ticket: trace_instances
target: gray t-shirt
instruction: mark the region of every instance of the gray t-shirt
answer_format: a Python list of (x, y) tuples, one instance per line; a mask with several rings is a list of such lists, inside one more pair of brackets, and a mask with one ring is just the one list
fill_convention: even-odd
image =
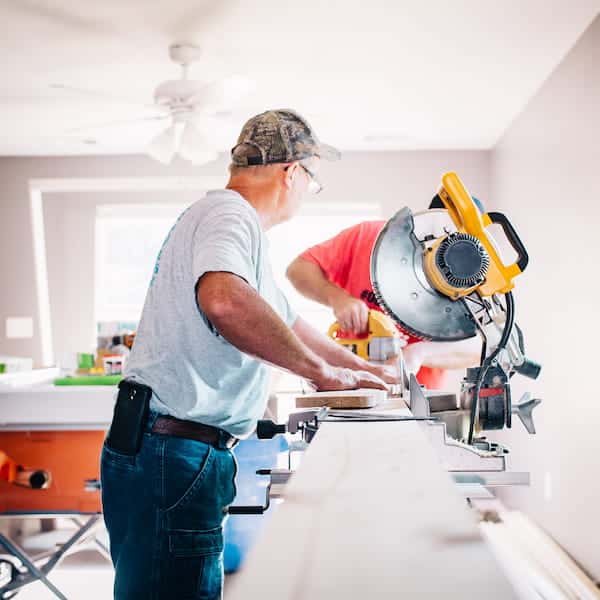
[[(260, 294), (289, 326), (293, 325), (296, 316), (274, 280), (268, 258), (268, 242), (262, 230), (256, 211), (236, 191), (216, 189), (184, 211), (169, 233), (158, 256), (132, 351), (124, 374), (153, 388), (151, 408), (160, 413), (219, 427), (239, 437), (251, 434), (266, 405), (269, 367), (239, 350), (218, 334), (199, 307), (196, 298), (196, 283), (203, 274), (216, 271), (229, 272), (241, 277)], [(256, 335), (269, 336), (269, 331), (256, 331)]]

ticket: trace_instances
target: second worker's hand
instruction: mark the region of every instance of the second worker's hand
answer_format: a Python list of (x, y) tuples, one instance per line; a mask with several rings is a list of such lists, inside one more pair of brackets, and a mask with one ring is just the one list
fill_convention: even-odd
[(342, 331), (358, 335), (366, 332), (368, 326), (369, 310), (365, 303), (361, 300), (353, 297), (343, 292), (332, 302), (332, 309)]
[(370, 372), (359, 370), (358, 371), (347, 368), (339, 367), (334, 367), (330, 365), (326, 365), (318, 376), (313, 378), (310, 383), (315, 387), (316, 391), (335, 391), (348, 390), (362, 388), (370, 388), (386, 390), (389, 388), (384, 380)]

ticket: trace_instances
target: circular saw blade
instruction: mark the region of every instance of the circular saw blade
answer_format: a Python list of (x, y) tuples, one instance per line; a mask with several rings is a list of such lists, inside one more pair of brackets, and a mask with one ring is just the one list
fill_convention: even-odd
[(415, 215), (407, 208), (403, 208), (387, 223), (377, 238), (371, 257), (371, 278), (375, 294), (381, 307), (407, 332), (427, 340), (440, 341), (455, 341), (473, 337), (478, 331), (464, 300), (453, 300), (437, 291), (429, 284), (423, 268), (424, 241), (430, 236), (436, 238), (456, 228), (445, 210), (426, 211)]

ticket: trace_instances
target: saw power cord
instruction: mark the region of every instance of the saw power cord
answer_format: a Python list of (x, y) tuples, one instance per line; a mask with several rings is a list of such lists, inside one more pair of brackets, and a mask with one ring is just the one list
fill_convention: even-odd
[(473, 397), (471, 405), (468, 440), (468, 444), (472, 444), (473, 438), (475, 421), (477, 414), (479, 395), (483, 381), (488, 370), (496, 360), (499, 354), (506, 346), (510, 337), (514, 323), (514, 299), (511, 291), (505, 294), (506, 304), (506, 318), (502, 335), (496, 349), (482, 362), (478, 378), (473, 393)]

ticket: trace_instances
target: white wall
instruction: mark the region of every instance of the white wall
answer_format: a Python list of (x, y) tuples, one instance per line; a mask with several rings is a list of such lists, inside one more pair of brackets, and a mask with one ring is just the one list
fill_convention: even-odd
[(529, 354), (544, 365), (540, 380), (532, 384), (521, 378), (512, 386), (515, 392), (530, 388), (544, 401), (537, 411), (537, 436), (528, 436), (519, 424), (503, 438), (512, 446), (512, 468), (531, 470), (533, 481), (531, 489), (514, 490), (506, 494), (506, 501), (525, 510), (596, 577), (600, 579), (600, 521), (597, 514), (600, 503), (600, 400), (594, 375), (600, 371), (597, 348), (600, 337), (599, 297), (600, 229), (600, 18), (597, 19), (498, 143), (491, 156), (491, 196), (494, 206), (509, 215), (518, 225), (530, 254), (530, 266), (516, 284), (517, 318), (524, 330)]
[[(204, 168), (195, 168), (181, 162), (166, 168), (146, 157), (125, 157), (33, 158), (0, 158), (0, 286), (0, 353), (30, 356), (39, 364), (41, 355), (38, 331), (36, 289), (34, 276), (28, 181), (35, 178), (196, 176), (203, 175), (226, 176), (226, 157)], [(44, 195), (44, 207), (53, 328), (59, 352), (85, 350), (93, 320), (92, 305), (94, 276), (92, 231), (95, 205), (113, 202), (133, 203), (143, 201), (180, 203), (193, 200), (189, 193), (133, 192), (116, 194), (112, 193), (56, 194)], [(458, 171), (472, 192), (482, 198), (489, 196), (488, 173), (490, 156), (485, 152), (415, 152), (349, 153), (338, 163), (323, 164), (322, 179), (327, 188), (315, 201), (334, 202), (379, 202), (387, 217), (406, 204), (415, 209), (424, 209), (437, 188), (441, 174), (448, 169)], [(34, 337), (30, 340), (9, 340), (5, 338), (4, 323), (7, 316), (34, 316)], [(80, 297), (73, 292), (79, 288)]]

